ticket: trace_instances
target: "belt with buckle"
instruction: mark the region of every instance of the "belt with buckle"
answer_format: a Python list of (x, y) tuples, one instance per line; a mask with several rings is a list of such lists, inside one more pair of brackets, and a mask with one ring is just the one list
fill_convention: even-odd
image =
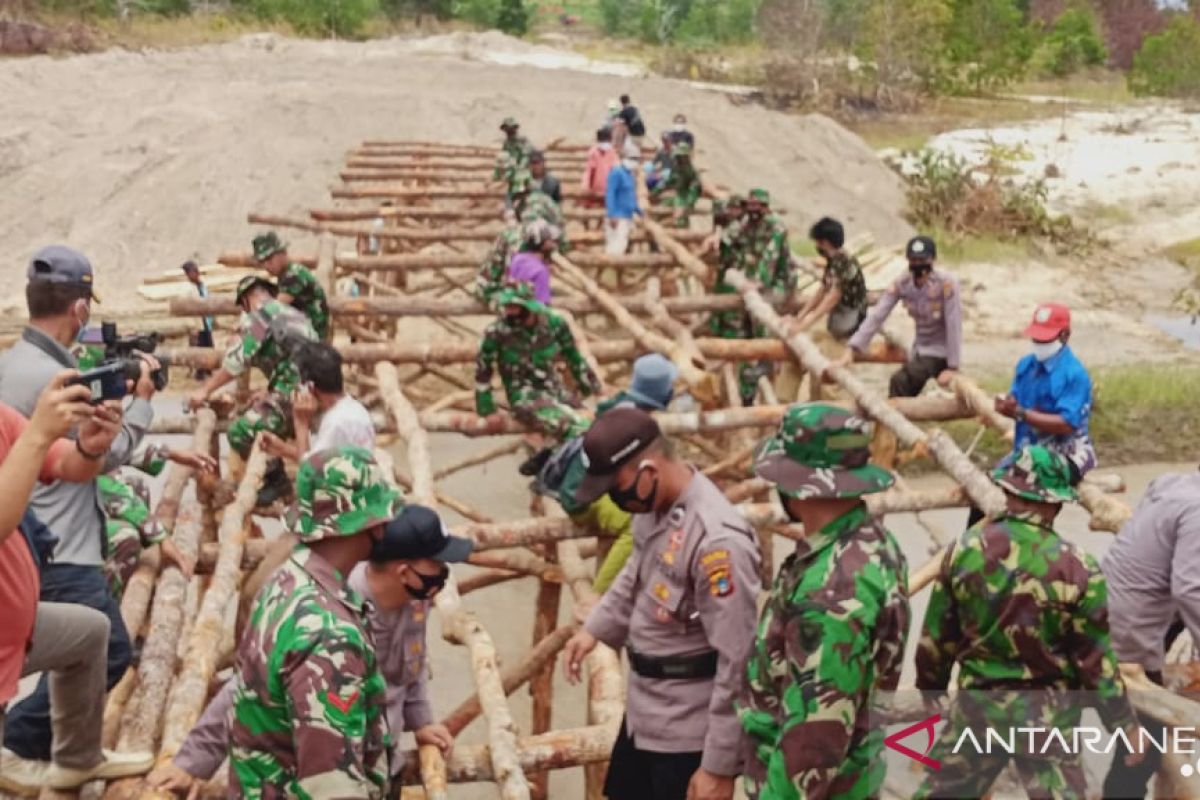
[(653, 656), (639, 653), (631, 649), (626, 649), (632, 671), (642, 677), (654, 679), (707, 679), (716, 677), (719, 654), (714, 650), (688, 655)]

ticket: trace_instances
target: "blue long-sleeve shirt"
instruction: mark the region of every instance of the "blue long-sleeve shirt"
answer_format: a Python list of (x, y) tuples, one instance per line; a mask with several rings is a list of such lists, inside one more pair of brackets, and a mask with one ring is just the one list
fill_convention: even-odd
[(1040, 444), (1060, 454), (1073, 464), (1081, 476), (1096, 465), (1096, 455), (1088, 432), (1092, 403), (1092, 383), (1086, 369), (1067, 345), (1056, 354), (1042, 363), (1032, 354), (1026, 356), (1018, 363), (1010, 391), (1020, 406), (1030, 410), (1059, 415), (1074, 429), (1071, 434), (1061, 435), (1041, 434), (1025, 421), (1018, 421), (1015, 428), (1014, 449), (1010, 457), (1015, 456), (1025, 445)]
[(638, 205), (635, 183), (631, 172), (624, 165), (618, 164), (609, 173), (606, 186), (606, 215), (611, 219), (631, 219), (635, 214), (641, 215), (641, 211)]

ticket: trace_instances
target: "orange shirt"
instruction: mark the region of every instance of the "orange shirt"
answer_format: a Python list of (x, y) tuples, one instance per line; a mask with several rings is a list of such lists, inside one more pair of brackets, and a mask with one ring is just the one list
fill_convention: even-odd
[[(12, 531), (0, 544), (0, 608), (4, 615), (4, 624), (0, 626), (0, 705), (7, 703), (16, 693), (35, 619), (40, 591), (40, 578), (37, 566), (24, 535), (18, 531)], [(4, 460), (27, 424), (27, 420), (8, 405), (0, 404), (0, 461)], [(62, 457), (72, 445), (68, 440), (61, 440), (52, 446), (39, 474), (39, 480), (47, 483), (54, 480)]]

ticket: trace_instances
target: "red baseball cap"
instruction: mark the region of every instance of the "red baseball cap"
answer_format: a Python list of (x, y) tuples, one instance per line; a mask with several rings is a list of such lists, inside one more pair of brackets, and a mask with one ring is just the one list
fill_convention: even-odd
[(1046, 342), (1056, 339), (1061, 332), (1070, 328), (1070, 309), (1065, 305), (1053, 303), (1045, 303), (1039, 305), (1035, 311), (1031, 323), (1024, 331), (1025, 336), (1035, 341)]

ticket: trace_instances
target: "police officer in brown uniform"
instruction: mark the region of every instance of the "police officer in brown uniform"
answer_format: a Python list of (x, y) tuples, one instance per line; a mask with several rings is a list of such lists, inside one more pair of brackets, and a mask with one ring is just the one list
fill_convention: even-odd
[(620, 507), (633, 513), (633, 555), (566, 649), (565, 664), (568, 681), (578, 682), (583, 658), (600, 642), (626, 651), (630, 666), (626, 717), (614, 746), (604, 794), (612, 800), (730, 800), (736, 776), (742, 771), (739, 746), (742, 735), (732, 703), (743, 685), (745, 666), (753, 644), (761, 557), (753, 530), (712, 482), (692, 466), (677, 459), (655, 421), (640, 408), (616, 408), (596, 420), (583, 439), (587, 473), (576, 493), (576, 500), (587, 505), (605, 493)]

